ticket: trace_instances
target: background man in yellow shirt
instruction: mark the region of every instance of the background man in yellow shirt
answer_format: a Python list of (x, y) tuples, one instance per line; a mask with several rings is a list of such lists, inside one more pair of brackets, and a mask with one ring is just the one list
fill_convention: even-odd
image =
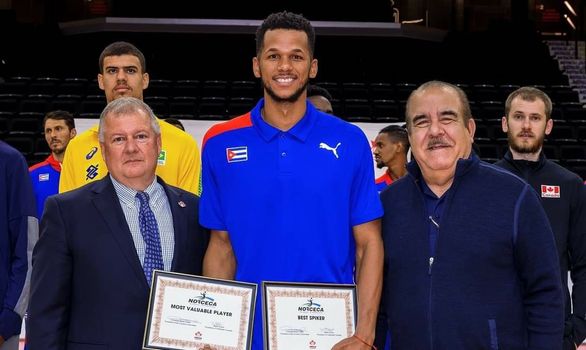
[[(107, 103), (120, 97), (127, 96), (143, 99), (143, 91), (149, 86), (149, 76), (146, 72), (146, 65), (145, 58), (142, 52), (132, 44), (125, 42), (114, 42), (106, 47), (102, 52), (99, 59), (99, 66), (100, 72), (97, 77), (100, 89), (104, 90)], [(162, 141), (162, 149), (159, 155), (156, 172), (166, 183), (183, 189), (196, 194), (200, 194), (200, 175), (201, 167), (199, 150), (196, 142), (191, 135), (168, 123), (160, 122)], [(98, 126), (97, 124), (79, 135), (70, 142), (64, 157), (59, 187), (59, 192), (65, 192), (82, 186), (93, 181), (103, 178), (108, 172), (106, 165), (102, 157), (98, 140)]]

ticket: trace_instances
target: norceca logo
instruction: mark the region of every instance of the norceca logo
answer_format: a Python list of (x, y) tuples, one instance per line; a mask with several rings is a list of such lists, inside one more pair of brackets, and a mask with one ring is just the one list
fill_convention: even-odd
[(319, 304), (314, 301), (313, 302), (313, 298), (309, 298), (307, 303), (305, 303), (298, 307), (298, 311), (301, 312), (321, 313), (324, 312), (324, 308)]
[(188, 299), (189, 303), (202, 305), (209, 306), (217, 306), (217, 304), (213, 298), (207, 295), (207, 291), (202, 291), (204, 292), (200, 292), (200, 295), (195, 297), (196, 298), (190, 298)]

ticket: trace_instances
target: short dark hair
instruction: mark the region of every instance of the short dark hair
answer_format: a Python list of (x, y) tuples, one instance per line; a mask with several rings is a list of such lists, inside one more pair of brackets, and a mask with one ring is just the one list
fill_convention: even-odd
[(307, 34), (310, 53), (313, 57), (314, 53), (315, 43), (315, 31), (309, 20), (306, 19), (303, 15), (285, 11), (273, 13), (268, 16), (256, 30), (256, 52), (258, 56), (263, 49), (265, 33), (270, 30), (285, 29), (303, 31)]
[(312, 84), (309, 84), (307, 90), (307, 97), (316, 96), (321, 96), (325, 98), (329, 101), (331, 102), (333, 99), (331, 94), (330, 94), (328, 90), (321, 86)]
[(141, 51), (137, 47), (130, 43), (122, 41), (117, 41), (107, 46), (101, 53), (99, 57), (99, 72), (102, 73), (104, 68), (103, 64), (105, 57), (114, 56), (128, 55), (132, 55), (138, 58), (141, 66), (141, 73), (146, 73), (146, 61), (145, 57)]
[(43, 129), (45, 125), (45, 124), (48, 119), (57, 120), (64, 120), (67, 127), (71, 130), (75, 128), (75, 124), (74, 117), (70, 112), (62, 110), (54, 110), (56, 111), (51, 111), (46, 114), (43, 120)]
[(165, 118), (164, 121), (181, 129), (181, 130), (185, 131), (184, 125), (182, 123), (179, 119), (173, 118)]
[(551, 100), (547, 94), (541, 90), (537, 88), (528, 86), (524, 86), (514, 91), (510, 94), (506, 100), (505, 105), (505, 116), (508, 120), (508, 115), (510, 111), (513, 99), (518, 97), (525, 101), (529, 101), (532, 102), (538, 99), (542, 100), (545, 106), (545, 114), (546, 120), (551, 119), (552, 108), (553, 109)]
[(389, 125), (380, 130), (378, 134), (383, 134), (383, 133), (387, 135), (391, 142), (398, 142), (402, 144), (404, 153), (407, 154), (410, 145), (406, 128), (405, 129), (406, 125)]

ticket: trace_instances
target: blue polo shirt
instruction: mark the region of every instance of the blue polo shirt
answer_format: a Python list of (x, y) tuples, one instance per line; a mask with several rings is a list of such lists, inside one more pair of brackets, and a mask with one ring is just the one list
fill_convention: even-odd
[[(200, 223), (210, 229), (228, 231), (237, 262), (235, 279), (260, 284), (262, 280), (271, 281), (340, 283), (354, 283), (355, 248), (352, 227), (382, 217), (382, 209), (373, 180), (372, 157), (368, 140), (361, 129), (338, 118), (318, 111), (310, 103), (306, 103), (306, 115), (293, 127), (285, 133), (267, 123), (261, 118), (262, 98), (251, 112), (224, 123), (213, 126), (206, 134), (202, 153), (202, 173), (203, 189), (200, 204)], [(256, 308), (253, 342), (253, 350), (262, 349), (262, 321), (259, 289)]]
[(59, 193), (58, 189), (61, 170), (61, 164), (50, 154), (47, 159), (30, 167), (29, 170), (29, 174), (31, 179), (36, 200), (38, 219), (41, 219), (44, 208), (45, 199), (50, 196)]

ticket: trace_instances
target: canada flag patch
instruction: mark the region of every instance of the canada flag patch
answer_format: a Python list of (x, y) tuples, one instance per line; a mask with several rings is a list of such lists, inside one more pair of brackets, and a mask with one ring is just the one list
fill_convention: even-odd
[(541, 185), (541, 197), (546, 198), (560, 198), (560, 186), (552, 185)]

